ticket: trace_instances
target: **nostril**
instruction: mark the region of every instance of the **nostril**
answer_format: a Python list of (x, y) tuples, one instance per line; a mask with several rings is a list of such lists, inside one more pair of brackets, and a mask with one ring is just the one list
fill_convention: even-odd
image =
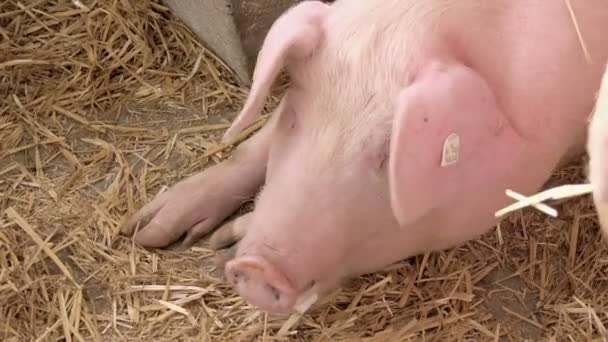
[(292, 306), (297, 294), (293, 286), (283, 273), (272, 264), (262, 257), (254, 256), (245, 256), (230, 261), (226, 266), (225, 271), (230, 283), (241, 296), (252, 305), (274, 312), (281, 312)]
[(281, 298), (280, 292), (274, 287), (269, 285), (268, 286), (268, 287), (273, 296), (276, 301), (279, 301)]
[(237, 268), (233, 267), (233, 265), (228, 265), (225, 269), (225, 275), (228, 282), (233, 285), (237, 285), (239, 283), (247, 282), (249, 277), (248, 276), (247, 272), (243, 272), (243, 271)]
[(242, 281), (247, 282), (249, 279), (248, 275), (245, 273), (240, 271), (236, 271), (235, 273), (234, 271), (234, 277), (235, 281)]

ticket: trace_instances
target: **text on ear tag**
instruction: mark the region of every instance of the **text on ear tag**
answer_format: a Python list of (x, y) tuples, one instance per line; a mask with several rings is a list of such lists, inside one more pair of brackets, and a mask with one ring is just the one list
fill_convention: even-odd
[(446, 167), (454, 164), (458, 162), (459, 158), (460, 146), (460, 136), (456, 133), (450, 133), (444, 141), (443, 146), (442, 152), (441, 167)]

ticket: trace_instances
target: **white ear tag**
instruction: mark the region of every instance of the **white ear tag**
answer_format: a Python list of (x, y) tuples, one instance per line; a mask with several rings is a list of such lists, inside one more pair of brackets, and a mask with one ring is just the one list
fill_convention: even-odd
[(294, 308), (298, 313), (303, 314), (318, 300), (318, 294), (316, 293), (311, 293), (313, 294), (309, 294), (305, 297), (298, 301), (298, 302), (294, 307)]
[(460, 136), (456, 133), (450, 133), (444, 141), (443, 146), (442, 152), (441, 167), (446, 167), (457, 163), (459, 159), (460, 145)]

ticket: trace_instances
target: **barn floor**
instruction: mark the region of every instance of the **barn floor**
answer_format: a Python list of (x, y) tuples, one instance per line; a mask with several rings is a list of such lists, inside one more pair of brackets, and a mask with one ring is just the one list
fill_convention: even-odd
[[(220, 136), (244, 101), (247, 91), (238, 87), (229, 72), (193, 38), (189, 31), (156, 1), (112, 0), (11, 0), (0, 2), (0, 340), (5, 341), (416, 341), (601, 341), (607, 322), (607, 254), (588, 195), (553, 204), (561, 215), (554, 219), (530, 208), (508, 215), (499, 228), (457, 249), (409, 259), (384, 271), (356, 279), (302, 317), (267, 316), (256, 312), (235, 295), (212, 268), (213, 255), (203, 241), (189, 249), (144, 250), (117, 232), (122, 219), (152, 198), (158, 191), (229, 156), (231, 147), (219, 144)], [(552, 184), (578, 183), (584, 180), (581, 161), (557, 171)], [(273, 98), (267, 109), (277, 104)]]

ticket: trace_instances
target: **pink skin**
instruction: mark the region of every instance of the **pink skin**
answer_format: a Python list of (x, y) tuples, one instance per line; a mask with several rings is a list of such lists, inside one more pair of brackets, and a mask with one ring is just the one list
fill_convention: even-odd
[[(269, 126), (255, 135), (249, 145), (242, 144), (232, 163), (216, 165), (191, 179), (188, 190), (198, 186), (195, 198), (182, 186), (164, 197), (165, 212), (158, 211), (159, 204), (145, 206), (125, 227), (144, 221), (136, 240), (144, 246), (157, 246), (174, 240), (203, 217), (213, 217), (213, 224), (238, 207), (233, 198), (252, 195), (262, 182), (259, 176), (265, 172), (264, 187), (255, 200), (255, 211), (222, 227), (210, 238), (217, 249), (237, 241), (235, 253), (225, 265), (226, 278), (248, 302), (267, 312), (290, 313), (313, 293), (322, 296), (348, 278), (382, 269), (392, 263), (417, 254), (454, 247), (487, 232), (495, 222), (494, 212), (512, 202), (503, 192), (508, 188), (527, 194), (538, 190), (569, 151), (583, 151), (587, 124), (608, 52), (608, 9), (601, 0), (571, 1), (594, 64), (585, 61), (567, 6), (562, 2), (497, 0), (493, 1), (338, 0), (330, 6), (316, 1), (301, 2), (278, 19), (269, 32), (259, 56), (249, 99), (225, 137), (228, 141), (256, 118), (279, 70), (286, 69), (292, 82)], [(461, 139), (457, 163), (441, 167), (443, 143), (452, 132)], [(154, 225), (140, 218), (151, 217)], [(212, 230), (206, 225), (199, 233)]]
[(608, 66), (604, 74), (596, 105), (594, 116), (589, 126), (587, 149), (589, 157), (589, 180), (593, 187), (593, 199), (604, 238), (608, 238), (608, 135)]
[[(230, 159), (206, 169), (202, 172), (187, 178), (155, 198), (127, 219), (120, 229), (122, 233), (130, 235), (135, 233), (135, 241), (147, 247), (164, 247), (178, 239), (181, 235), (186, 234), (184, 244), (189, 245), (214, 229), (246, 201), (255, 195), (264, 181), (267, 160), (274, 120), (272, 117), (264, 127), (236, 149)], [(225, 226), (232, 230), (232, 225)], [(218, 234), (226, 231), (221, 229)], [(222, 244), (221, 240), (215, 244)]]

